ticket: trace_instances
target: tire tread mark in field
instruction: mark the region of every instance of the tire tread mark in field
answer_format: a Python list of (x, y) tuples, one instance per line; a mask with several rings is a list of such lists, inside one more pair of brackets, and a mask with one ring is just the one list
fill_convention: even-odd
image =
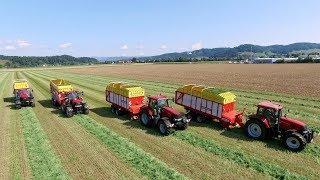
[(20, 116), (23, 128), (23, 134), (25, 139), (30, 165), (31, 165), (32, 173), (35, 179), (69, 179), (69, 177), (62, 166), (60, 161), (55, 154), (45, 133), (41, 127), (41, 125), (38, 120), (31, 107), (27, 107), (29, 108), (24, 108), (20, 110)]
[[(256, 162), (259, 161), (259, 163), (263, 163), (267, 164), (271, 167), (280, 167), (278, 165), (270, 164), (264, 162), (264, 161), (256, 159), (255, 163)], [(256, 169), (254, 170), (258, 170), (260, 173), (262, 171), (259, 171), (261, 169), (257, 169), (257, 165), (256, 167), (255, 165)], [(79, 85), (85, 88), (88, 88), (88, 87), (81, 85)], [(71, 81), (75, 84), (79, 84), (77, 83), (73, 81)], [(241, 155), (244, 156), (248, 157), (248, 155)], [(92, 87), (89, 88), (90, 90), (91, 88)], [(98, 101), (100, 101), (99, 99)], [(222, 146), (221, 148), (223, 148)], [(242, 163), (241, 165), (243, 165)]]
[(151, 155), (145, 152), (126, 139), (118, 135), (109, 129), (102, 125), (96, 122), (89, 117), (84, 115), (80, 115), (73, 118), (81, 125), (103, 142), (106, 146), (110, 148), (122, 158), (127, 162), (140, 171), (140, 173), (146, 176), (150, 179), (187, 179), (183, 175), (170, 168), (163, 162), (155, 158)]
[(226, 158), (234, 162), (255, 170), (262, 173), (267, 174), (277, 179), (307, 179), (306, 177), (293, 173), (289, 172), (288, 170), (284, 169), (277, 165), (266, 163), (260, 160), (253, 156), (249, 156), (239, 150), (231, 149), (219, 146), (219, 145), (212, 140), (209, 140), (201, 137), (193, 133), (187, 132), (175, 132), (174, 136), (184, 141), (193, 145), (193, 146), (202, 148), (206, 150), (207, 151)]
[[(115, 155), (111, 153), (92, 135), (76, 123), (71, 121), (66, 121), (66, 119), (62, 122), (54, 115), (45, 115), (45, 117), (37, 113), (38, 116), (43, 118), (42, 121), (45, 126), (55, 126), (55, 128), (45, 128), (51, 135), (52, 141), (58, 150), (60, 156), (64, 157), (65, 164), (67, 165), (71, 176), (77, 179), (88, 179), (93, 178), (102, 179), (106, 178), (115, 179), (119, 178), (122, 179), (126, 179), (129, 177), (132, 179), (142, 179), (143, 177), (139, 175), (140, 174), (118, 160)], [(39, 94), (38, 95), (42, 94), (42, 97), (51, 96), (48, 90), (49, 88), (44, 87), (42, 83), (25, 73), (24, 74), (34, 86)], [(37, 104), (37, 107), (42, 109), (38, 111), (45, 112), (45, 107), (42, 107), (42, 104)]]

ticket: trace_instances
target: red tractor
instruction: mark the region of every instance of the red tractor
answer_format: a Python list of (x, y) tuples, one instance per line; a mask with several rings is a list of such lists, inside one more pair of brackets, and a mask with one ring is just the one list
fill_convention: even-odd
[(300, 151), (304, 149), (307, 143), (310, 143), (313, 139), (314, 135), (314, 131), (308, 128), (305, 123), (295, 119), (290, 118), (285, 115), (283, 117), (282, 113), (283, 107), (279, 104), (268, 101), (265, 101), (258, 104), (256, 114), (248, 115), (248, 120), (245, 125), (245, 131), (247, 136), (254, 139), (279, 138), (281, 138), (283, 145), (288, 149), (295, 152)]
[(169, 135), (172, 131), (173, 133), (173, 128), (180, 129), (178, 130), (183, 130), (187, 129), (190, 119), (188, 119), (181, 113), (175, 109), (170, 105), (173, 101), (172, 99), (168, 99), (166, 96), (160, 95), (155, 95), (157, 96), (152, 96), (148, 97), (148, 103), (141, 108), (140, 119), (141, 123), (145, 126), (150, 127), (158, 126), (160, 133), (164, 135)]
[(69, 83), (70, 82), (60, 79), (56, 79), (58, 80), (51, 80), (50, 85), (51, 92), (52, 96), (52, 102), (53, 106), (59, 106), (65, 114), (67, 117), (71, 117), (75, 114), (81, 113), (86, 114), (90, 113), (89, 112), (89, 108), (87, 104), (82, 97), (83, 92), (74, 91), (72, 87)]
[(35, 103), (33, 93), (33, 91), (29, 86), (28, 82), (25, 80), (16, 80), (13, 85), (13, 89), (15, 107), (18, 109), (19, 109), (23, 106), (30, 106), (35, 107)]

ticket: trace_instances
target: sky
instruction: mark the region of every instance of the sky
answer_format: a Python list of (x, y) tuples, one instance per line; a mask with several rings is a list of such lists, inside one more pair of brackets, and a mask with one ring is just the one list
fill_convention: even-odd
[(190, 51), (202, 48), (229, 47), (250, 43), (259, 45), (286, 44), (298, 42), (311, 42), (320, 43), (320, 0), (156, 0), (53, 0), (27, 0), (23, 1), (15, 0), (0, 0), (0, 54), (7, 55), (34, 56), (45, 56), (66, 54), (76, 56), (146, 56), (174, 52)]

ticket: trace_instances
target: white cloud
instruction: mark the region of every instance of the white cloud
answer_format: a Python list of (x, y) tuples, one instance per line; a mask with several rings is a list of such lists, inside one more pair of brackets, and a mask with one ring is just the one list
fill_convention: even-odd
[(12, 45), (9, 45), (5, 46), (5, 49), (8, 50), (15, 50), (16, 48), (16, 47)]
[(162, 50), (166, 50), (167, 49), (167, 45), (164, 44), (160, 46), (161, 51)]
[(198, 50), (202, 48), (202, 42), (198, 42), (192, 45), (192, 50)]
[(68, 42), (70, 43), (64, 43), (59, 45), (60, 48), (68, 48), (72, 47), (72, 43)]
[(126, 45), (124, 45), (119, 49), (123, 50), (127, 50), (128, 49), (128, 45), (124, 44)]
[(17, 45), (22, 48), (25, 47), (31, 46), (31, 43), (27, 42), (29, 41), (21, 40), (17, 40)]

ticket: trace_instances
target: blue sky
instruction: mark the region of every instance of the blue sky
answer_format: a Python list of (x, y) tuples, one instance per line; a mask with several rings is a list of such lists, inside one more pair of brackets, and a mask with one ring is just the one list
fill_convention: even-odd
[(297, 42), (315, 42), (320, 43), (320, 0), (211, 0), (112, 0), (108, 1), (70, 0), (58, 0), (52, 1), (46, 0), (38, 1), (32, 0), (24, 1), (12, 0), (8, 1), (2, 0), (0, 4), (0, 54), (13, 55), (51, 55), (68, 54), (76, 56), (129, 56), (152, 55), (173, 52), (187, 51), (202, 48), (224, 47), (228, 46), (232, 47), (245, 43), (251, 43), (260, 45), (279, 44), (287, 44)]

